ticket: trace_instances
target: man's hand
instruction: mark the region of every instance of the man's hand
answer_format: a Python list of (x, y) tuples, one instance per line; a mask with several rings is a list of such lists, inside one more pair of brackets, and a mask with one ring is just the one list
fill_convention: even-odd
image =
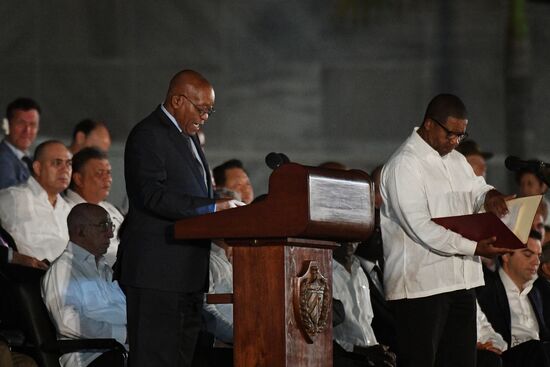
[(508, 253), (512, 253), (513, 250), (505, 248), (494, 247), (493, 245), (496, 241), (496, 237), (493, 236), (487, 239), (481, 240), (477, 243), (476, 249), (474, 254), (485, 257), (490, 258)]
[(368, 366), (377, 366), (396, 367), (396, 355), (390, 350), (388, 346), (379, 344), (368, 347), (364, 347), (354, 346), (354, 352), (365, 356), (368, 364)]
[(238, 207), (246, 205), (246, 204), (240, 201), (233, 199), (218, 199), (220, 200), (216, 200), (216, 212), (219, 211)]
[(478, 350), (486, 350), (494, 353), (498, 355), (502, 355), (502, 351), (494, 346), (492, 342), (490, 341), (488, 341), (484, 343), (477, 342), (477, 344), (476, 346)]
[(30, 267), (46, 270), (48, 269), (48, 265), (44, 262), (37, 259), (14, 251), (13, 253), (12, 264), (15, 264)]
[(505, 201), (515, 198), (516, 195), (505, 196), (496, 190), (493, 189), (488, 192), (485, 197), (484, 206), (486, 212), (492, 213), (496, 215), (500, 218), (508, 213), (508, 209)]

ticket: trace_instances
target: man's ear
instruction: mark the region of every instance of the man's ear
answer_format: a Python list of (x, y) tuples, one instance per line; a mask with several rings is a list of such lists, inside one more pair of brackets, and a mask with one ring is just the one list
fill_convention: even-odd
[(41, 164), (39, 161), (35, 161), (32, 163), (32, 167), (33, 171), (35, 177), (39, 177), (40, 176)]
[(72, 179), (77, 187), (81, 187), (83, 181), (82, 174), (78, 172), (74, 172), (72, 175)]
[(83, 131), (78, 131), (75, 136), (75, 143), (80, 146), (84, 144), (86, 140), (86, 136)]

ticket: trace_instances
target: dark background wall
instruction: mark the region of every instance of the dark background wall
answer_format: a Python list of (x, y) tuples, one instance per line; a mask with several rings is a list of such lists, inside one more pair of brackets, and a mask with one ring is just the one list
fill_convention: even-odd
[[(31, 96), (41, 103), (43, 111), (39, 140), (55, 137), (69, 142), (73, 125), (86, 116), (107, 121), (114, 140), (111, 156), (116, 176), (111, 200), (118, 204), (123, 198), (122, 153), (125, 139), (131, 127), (163, 100), (169, 78), (184, 67), (202, 72), (216, 88), (216, 112), (206, 126), (208, 158), (213, 166), (231, 158), (241, 158), (249, 169), (257, 194), (267, 191), (268, 170), (262, 160), (269, 151), (285, 152), (293, 161), (313, 165), (333, 159), (352, 167), (369, 170), (383, 162), (420, 121), (429, 98), (443, 91), (460, 95), (470, 109), (469, 134), (487, 150), (496, 153), (489, 166), (488, 182), (512, 191), (502, 162), (509, 153), (545, 159), (550, 155), (548, 123), (550, 112), (550, 26), (550, 2), (525, 2), (525, 12), (520, 21), (521, 32), (516, 53), (507, 52), (510, 4), (519, 0), (395, 0), (205, 1), (201, 2), (181, 1), (62, 0), (51, 2), (28, 0), (0, 1), (0, 108), (18, 96)], [(507, 120), (510, 68), (505, 67), (512, 57), (526, 92), (513, 98), (514, 107), (521, 106), (518, 121)]]

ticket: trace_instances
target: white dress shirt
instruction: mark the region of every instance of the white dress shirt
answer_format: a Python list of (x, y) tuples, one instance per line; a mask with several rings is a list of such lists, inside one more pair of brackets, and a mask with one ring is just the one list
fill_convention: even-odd
[[(116, 260), (117, 251), (119, 243), (118, 232), (123, 221), (124, 217), (120, 211), (112, 204), (106, 201), (102, 201), (97, 204), (105, 209), (108, 213), (115, 227), (113, 232), (113, 236), (110, 241), (110, 245), (107, 252), (104, 257), (108, 265), (112, 267)], [(64, 198), (71, 207), (71, 208), (78, 204), (87, 202), (78, 193), (70, 189), (69, 188), (63, 196)]]
[(40, 260), (46, 259), (51, 262), (62, 253), (69, 238), (67, 224), (67, 217), (70, 211), (70, 206), (57, 194), (56, 206), (52, 206), (48, 199), (47, 193), (34, 178), (30, 177), (26, 183), (0, 190), (0, 220), (4, 229), (10, 233), (15, 241), (18, 252), (34, 257)]
[(464, 238), (460, 235), (434, 223), (430, 218), (470, 214), (477, 212), (483, 207), (486, 193), (493, 188), (481, 177), (475, 176), (472, 169), (462, 154), (453, 151), (442, 157), (416, 133), (416, 127), (410, 137), (401, 145), (384, 166), (381, 176), (381, 192), (383, 199), (383, 205), (381, 209), (381, 223), (385, 260), (384, 283), (387, 300), (423, 297), (463, 289), (470, 289), (484, 284), (480, 260), (478, 256), (474, 256), (476, 242)]
[[(210, 278), (209, 293), (233, 293), (232, 265), (227, 257), (224, 249), (212, 243), (210, 255)], [(216, 321), (216, 325), (213, 333), (216, 338), (226, 343), (233, 343), (233, 304), (209, 304), (205, 303), (203, 308), (213, 315)]]
[(504, 270), (500, 267), (499, 275), (504, 286), (509, 304), (511, 320), (511, 348), (529, 340), (539, 340), (539, 328), (535, 313), (529, 300), (528, 295), (532, 288), (536, 278), (529, 282), (521, 292)]
[[(56, 327), (59, 339), (102, 338), (113, 338), (124, 344), (127, 338), (126, 329), (126, 302), (125, 297), (117, 282), (112, 280), (112, 269), (101, 259), (96, 266), (95, 256), (76, 244), (69, 242), (65, 250), (60, 257), (53, 262), (42, 280), (42, 298)], [(102, 353), (69, 353), (60, 357), (60, 363), (65, 367), (85, 367)]]
[(476, 314), (477, 338), (477, 342), (484, 343), (491, 341), (493, 346), (497, 348), (503, 352), (503, 351), (507, 350), (507, 343), (500, 334), (495, 331), (482, 310), (476, 299), (476, 305), (477, 309)]
[(374, 316), (370, 296), (369, 286), (367, 277), (362, 269), (358, 259), (354, 256), (350, 274), (345, 267), (333, 259), (333, 298), (340, 300), (343, 304), (345, 313), (345, 321), (333, 328), (333, 339), (344, 349), (349, 352), (353, 351), (354, 346), (368, 347), (378, 344), (371, 323)]

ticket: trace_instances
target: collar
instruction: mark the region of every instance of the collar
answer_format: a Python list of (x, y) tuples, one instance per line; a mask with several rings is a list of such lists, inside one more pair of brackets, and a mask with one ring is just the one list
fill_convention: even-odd
[[(48, 200), (48, 195), (44, 188), (43, 188), (33, 176), (30, 176), (27, 182), (28, 186), (30, 190), (33, 194), (34, 196), (41, 197), (45, 198), (45, 200)], [(58, 200), (61, 199), (61, 198), (58, 193)]]
[(86, 200), (80, 196), (81, 195), (71, 189), (67, 189), (65, 193), (65, 197), (67, 198), (69, 202), (76, 203), (74, 204), (86, 203)]
[(28, 152), (22, 151), (17, 148), (10, 143), (9, 143), (7, 139), (5, 139), (3, 140), (6, 145), (16, 156), (20, 161), (24, 156), (28, 156)]
[(182, 129), (181, 129), (173, 115), (170, 114), (163, 105), (162, 102), (160, 106), (161, 109), (164, 113), (175, 126), (181, 134), (182, 133), (183, 133)]
[(413, 132), (408, 140), (409, 144), (413, 147), (414, 150), (419, 156), (424, 158), (430, 156), (436, 157), (440, 159), (446, 158), (450, 153), (445, 156), (445, 157), (441, 157), (438, 152), (434, 149), (421, 137), (417, 131), (420, 127), (414, 127)]
[(529, 293), (531, 290), (533, 286), (533, 284), (536, 279), (536, 277), (525, 284), (523, 291), (520, 292), (519, 288), (517, 286), (509, 276), (504, 270), (501, 266), (498, 271), (502, 282), (507, 293), (508, 292), (512, 292), (517, 293), (521, 295), (525, 295)]
[[(67, 251), (72, 254), (77, 261), (83, 263), (88, 262), (96, 264), (96, 260), (95, 256), (82, 247), (75, 243), (69, 240), (67, 247)], [(98, 263), (98, 266), (104, 262), (104, 257), (103, 255)]]

